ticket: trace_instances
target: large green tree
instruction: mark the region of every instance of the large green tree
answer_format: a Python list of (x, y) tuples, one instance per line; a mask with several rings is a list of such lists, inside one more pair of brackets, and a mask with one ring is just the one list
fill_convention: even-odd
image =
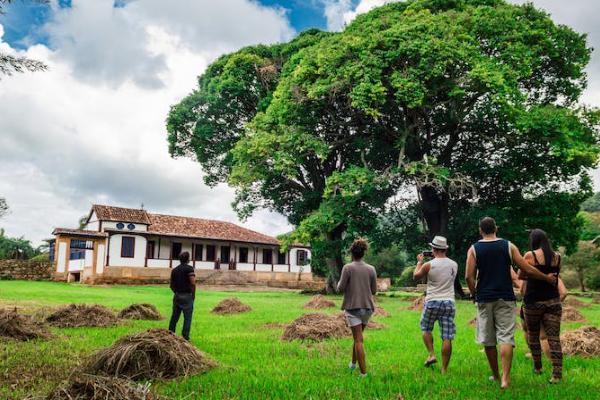
[(410, 0), (383, 6), (360, 16), (341, 33), (306, 32), (288, 44), (250, 47), (220, 58), (199, 78), (199, 88), (172, 109), (167, 124), (172, 155), (192, 155), (203, 165), (209, 183), (227, 182), (237, 188), (236, 209), (244, 217), (260, 206), (283, 213), (297, 227), (291, 240), (311, 241), (315, 267), (325, 258), (333, 277), (341, 268), (343, 242), (356, 235), (375, 232), (392, 196), (410, 192), (417, 194), (403, 209), (402, 215), (415, 215), (414, 229), (405, 233), (425, 239), (440, 233), (448, 235), (461, 248), (477, 234), (473, 224), (483, 214), (495, 215), (506, 233), (522, 235), (528, 227), (543, 225), (559, 242), (572, 247), (577, 243), (577, 209), (590, 190), (586, 170), (597, 164), (599, 119), (597, 111), (578, 107), (578, 100), (586, 84), (584, 69), (591, 55), (584, 36), (563, 25), (556, 25), (546, 13), (529, 4), (518, 6), (499, 0)]

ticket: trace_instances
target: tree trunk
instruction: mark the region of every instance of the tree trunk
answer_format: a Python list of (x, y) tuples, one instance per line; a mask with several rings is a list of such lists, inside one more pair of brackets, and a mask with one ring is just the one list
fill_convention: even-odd
[(447, 193), (437, 193), (436, 189), (429, 186), (427, 186), (420, 189), (422, 211), (426, 222), (429, 234), (432, 238), (436, 235), (444, 235), (447, 233), (448, 223), (448, 203), (449, 201)]
[(340, 274), (344, 264), (342, 254), (342, 235), (345, 230), (345, 225), (340, 225), (326, 235), (327, 243), (327, 253), (326, 262), (329, 272), (327, 278), (327, 285), (326, 290), (329, 295), (337, 292), (337, 284), (339, 280)]
[[(446, 236), (447, 234), (449, 218), (449, 198), (447, 193), (438, 193), (436, 189), (432, 187), (427, 186), (420, 189), (420, 193), (422, 210), (427, 225), (429, 237), (431, 239), (436, 235), (441, 235)], [(465, 298), (466, 297), (461, 284), (459, 274), (456, 275), (454, 282), (455, 293), (461, 298)]]

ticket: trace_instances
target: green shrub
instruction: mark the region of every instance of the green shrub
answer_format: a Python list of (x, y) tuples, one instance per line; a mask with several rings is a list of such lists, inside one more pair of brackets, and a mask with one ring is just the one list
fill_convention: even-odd
[(395, 286), (400, 287), (415, 287), (418, 283), (413, 279), (413, 275), (415, 267), (411, 266), (412, 267), (406, 267), (402, 272), (399, 278), (395, 281)]

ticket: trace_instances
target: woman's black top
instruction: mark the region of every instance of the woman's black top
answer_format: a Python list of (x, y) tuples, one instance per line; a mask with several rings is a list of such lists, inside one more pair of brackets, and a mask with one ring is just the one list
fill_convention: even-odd
[[(536, 302), (545, 301), (559, 298), (559, 293), (557, 285), (540, 280), (531, 278), (528, 278), (524, 299), (524, 304), (532, 304)], [(546, 259), (546, 265), (541, 265), (538, 261), (534, 251), (532, 252), (535, 262), (534, 267), (536, 268), (545, 274), (556, 273), (558, 274), (560, 270), (560, 265), (561, 259), (558, 253), (558, 264), (552, 267), (552, 259), (549, 263)]]

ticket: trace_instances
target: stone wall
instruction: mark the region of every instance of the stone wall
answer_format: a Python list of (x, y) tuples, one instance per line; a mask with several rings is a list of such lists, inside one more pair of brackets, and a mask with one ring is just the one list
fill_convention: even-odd
[[(201, 285), (227, 286), (231, 285), (248, 286), (267, 286), (281, 288), (304, 289), (322, 289), (325, 285), (325, 280), (310, 273), (271, 272), (253, 271), (206, 270), (196, 269), (197, 282)], [(81, 277), (82, 282), (92, 284), (160, 284), (169, 282), (171, 269), (167, 268), (111, 267), (106, 267), (103, 274), (94, 276), (86, 267)], [(54, 276), (58, 280), (65, 280), (64, 276)]]
[(0, 260), (0, 280), (5, 279), (34, 280), (50, 280), (54, 269), (51, 262), (47, 261), (38, 262), (27, 260)]

